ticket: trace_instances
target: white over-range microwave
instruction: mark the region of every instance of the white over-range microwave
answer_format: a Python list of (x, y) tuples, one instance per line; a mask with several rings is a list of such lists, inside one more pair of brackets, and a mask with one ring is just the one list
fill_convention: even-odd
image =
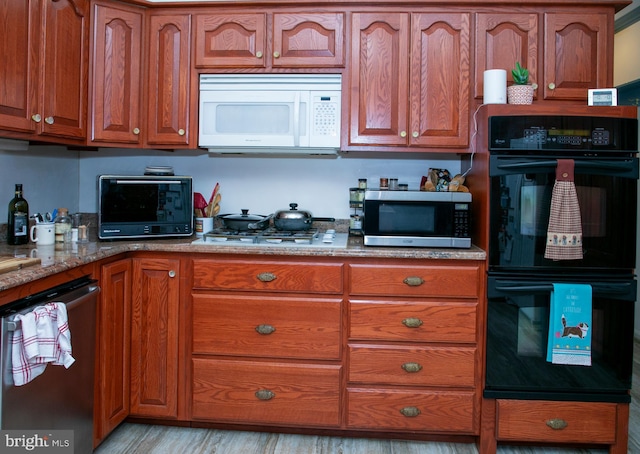
[(279, 153), (335, 154), (340, 145), (341, 97), (341, 74), (201, 74), (200, 79), (199, 122), (199, 146), (216, 153), (232, 153), (258, 151), (264, 153), (270, 149)]

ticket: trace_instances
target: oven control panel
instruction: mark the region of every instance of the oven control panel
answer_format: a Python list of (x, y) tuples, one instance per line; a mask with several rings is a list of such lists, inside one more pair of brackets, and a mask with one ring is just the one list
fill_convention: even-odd
[(489, 150), (540, 150), (561, 151), (568, 150), (629, 151), (636, 152), (638, 148), (638, 120), (634, 118), (567, 116), (495, 116), (489, 118)]

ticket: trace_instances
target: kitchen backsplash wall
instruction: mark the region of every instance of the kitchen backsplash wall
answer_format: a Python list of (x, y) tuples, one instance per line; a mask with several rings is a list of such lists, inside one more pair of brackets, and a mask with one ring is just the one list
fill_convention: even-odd
[(172, 166), (177, 175), (191, 175), (194, 180), (194, 191), (200, 192), (208, 199), (216, 182), (220, 183), (222, 196), (221, 213), (238, 213), (245, 208), (256, 214), (266, 215), (280, 209), (288, 209), (290, 202), (298, 203), (300, 209), (311, 211), (314, 216), (348, 219), (350, 213), (348, 203), (348, 188), (356, 186), (359, 178), (367, 178), (370, 187), (378, 186), (380, 177), (395, 178), (409, 184), (410, 189), (418, 189), (422, 175), (426, 175), (429, 167), (446, 168), (454, 174), (460, 172), (460, 158), (454, 154), (447, 154), (446, 158), (412, 159), (380, 159), (347, 157), (337, 158), (214, 157), (203, 151), (185, 151), (173, 152), (138, 150), (104, 150), (106, 151), (80, 153), (80, 212), (97, 212), (96, 176), (100, 174), (142, 174), (146, 166)]

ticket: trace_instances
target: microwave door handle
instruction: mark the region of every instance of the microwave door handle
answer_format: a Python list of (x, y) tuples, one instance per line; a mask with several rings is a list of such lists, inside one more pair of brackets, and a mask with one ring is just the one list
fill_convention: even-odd
[(294, 117), (293, 121), (294, 145), (295, 147), (299, 147), (300, 141), (300, 92), (296, 90), (294, 97)]

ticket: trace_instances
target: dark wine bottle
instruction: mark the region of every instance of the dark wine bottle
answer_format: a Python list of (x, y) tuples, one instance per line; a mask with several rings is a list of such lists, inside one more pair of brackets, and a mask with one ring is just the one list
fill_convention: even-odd
[(9, 202), (8, 209), (8, 222), (7, 241), (9, 245), (19, 245), (28, 243), (29, 236), (29, 213), (28, 202), (24, 199), (23, 194), (22, 184), (15, 184), (15, 197)]

